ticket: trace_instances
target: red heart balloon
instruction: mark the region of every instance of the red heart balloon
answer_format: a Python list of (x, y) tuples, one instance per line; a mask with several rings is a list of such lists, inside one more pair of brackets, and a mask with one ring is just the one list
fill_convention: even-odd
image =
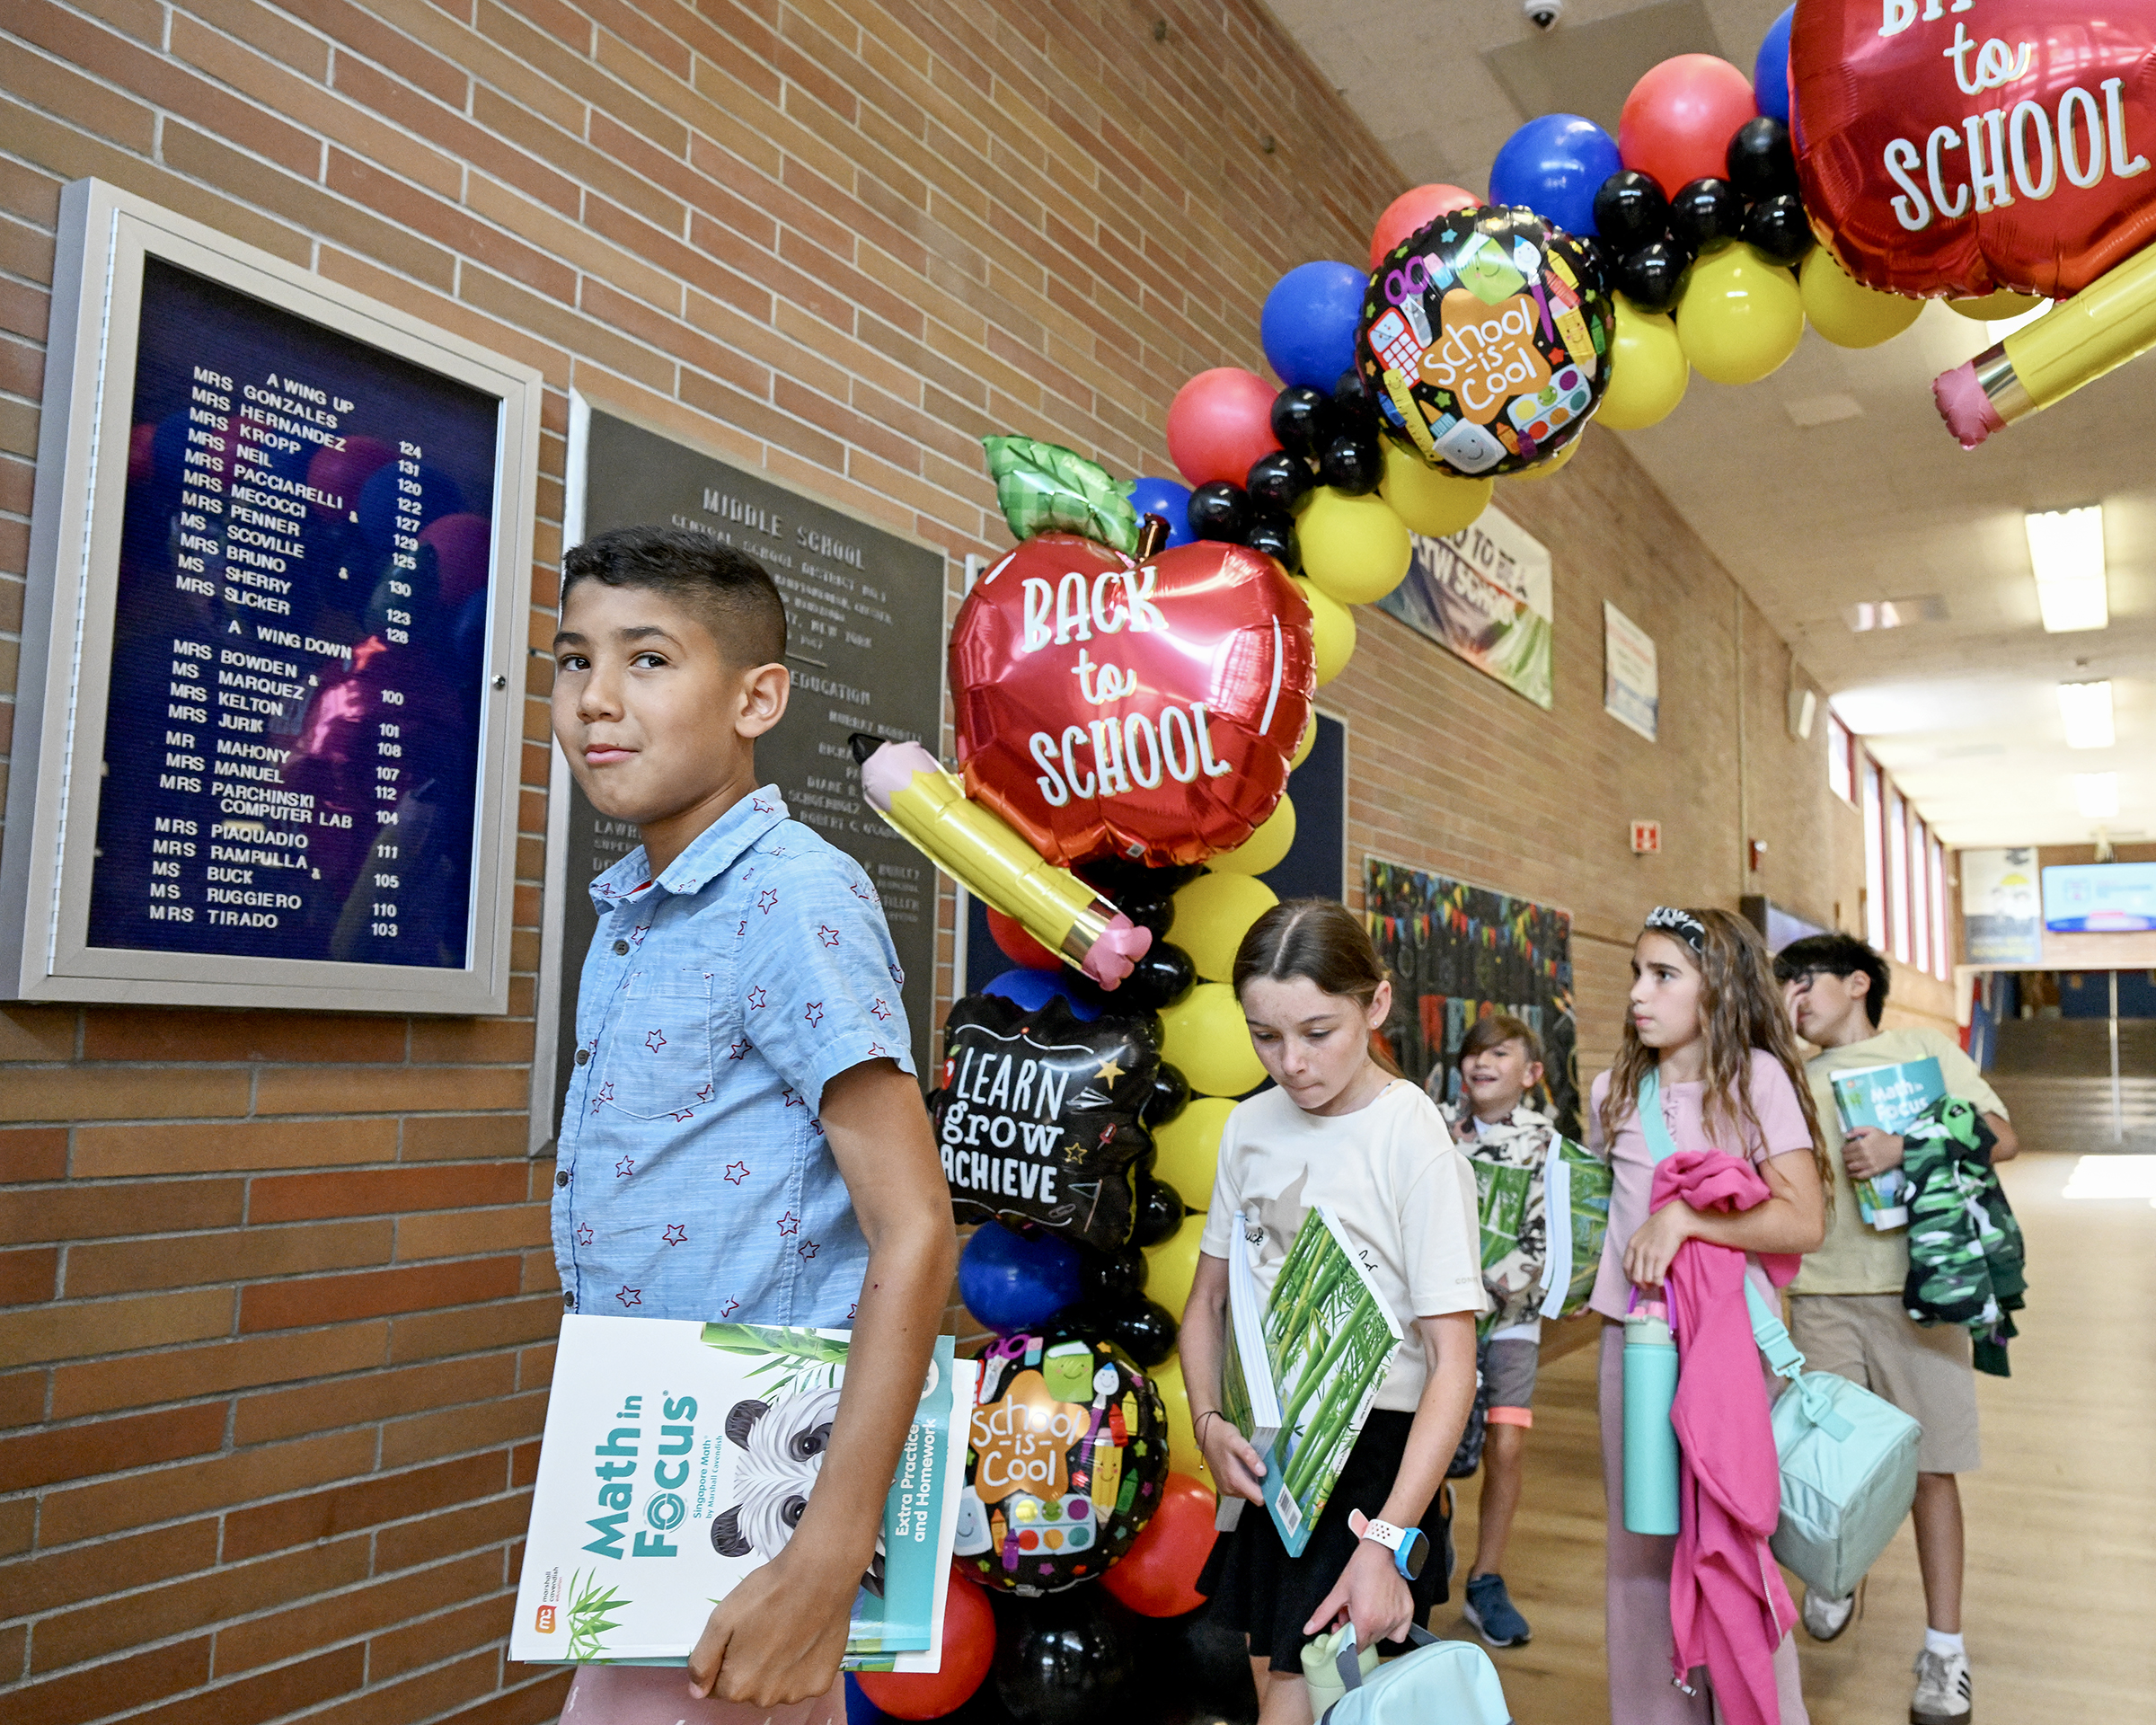
[(1789, 46), (1795, 143), (1805, 207), (1853, 276), (1877, 288), (1919, 296), (1975, 296), (2001, 288), (2054, 297), (2074, 294), (2156, 234), (2156, 0), (2124, 0), (2106, 8), (2060, 7), (2054, 0), (1985, 0), (1976, 8), (1950, 0), (1806, 0), (1798, 7)]
[(962, 605), (950, 646), (958, 747), (968, 795), (998, 811), (1049, 860), (1066, 864), (1118, 854), (1154, 866), (1194, 862), (1241, 843), (1277, 803), (1315, 689), (1310, 610), (1299, 591), (1272, 558), (1245, 547), (1205, 541), (1167, 550), (1145, 564), (1073, 534), (1047, 533), (1034, 536), (990, 569)]

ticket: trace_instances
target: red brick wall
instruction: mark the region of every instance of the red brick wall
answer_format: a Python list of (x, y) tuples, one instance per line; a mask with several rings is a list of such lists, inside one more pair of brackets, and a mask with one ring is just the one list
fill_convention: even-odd
[[(976, 438), (1007, 429), (1066, 441), (1121, 472), (1165, 470), (1159, 430), (1173, 388), (1204, 365), (1257, 362), (1256, 306), (1280, 270), (1312, 255), (1353, 256), (1399, 176), (1259, 5), (970, 3), (420, 1), (13, 1), (0, 14), (0, 692), (13, 686), (57, 192), (67, 179), (97, 175), (540, 367), (548, 381), (533, 633), (544, 640), (557, 557), (568, 389), (961, 555), (1002, 542)], [(551, 1716), (562, 1685), (501, 1658), (557, 1302), (544, 1231), (548, 1168), (522, 1155), (544, 811), (543, 662), (535, 661), (526, 732), (511, 1013), (499, 1021), (0, 1007), (0, 1708), (11, 1721), (247, 1724), (294, 1715), (371, 1725), (443, 1719), (505, 1725)], [(1568, 473), (1506, 500), (1558, 556), (1560, 708), (1543, 716), (1383, 618), (1328, 703), (1355, 718), (1354, 846), (1541, 894), (1578, 910), (1588, 1051), (1605, 1046), (1632, 917), (1655, 898), (1734, 901), (1738, 878), (1734, 588), (1612, 439), (1597, 433)], [(1651, 749), (1600, 714), (1600, 597), (1606, 590), (1661, 641), (1666, 739)], [(1753, 806), (1825, 795), (1818, 761), (1748, 755)], [(1638, 862), (1622, 847), (1629, 814), (1659, 815), (1668, 853)], [(1772, 645), (1756, 615), (1745, 626), (1747, 668)], [(1838, 896), (1792, 873), (1793, 902)]]

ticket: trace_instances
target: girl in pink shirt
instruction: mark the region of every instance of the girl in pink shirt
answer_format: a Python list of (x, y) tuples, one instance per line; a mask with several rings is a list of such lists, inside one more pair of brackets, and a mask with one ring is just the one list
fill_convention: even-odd
[[(1590, 1308), (1605, 1316), (1600, 1362), (1600, 1409), (1608, 1516), (1606, 1620), (1612, 1725), (1710, 1725), (1713, 1703), (1703, 1668), (1690, 1674), (1691, 1695), (1671, 1683), (1670, 1581), (1675, 1539), (1632, 1534), (1622, 1526), (1622, 1319), (1632, 1287), (1655, 1296), (1679, 1247), (1693, 1237), (1745, 1251), (1748, 1273), (1771, 1300), (1775, 1297), (1756, 1255), (1812, 1252), (1824, 1239), (1825, 1199), (1817, 1121), (1767, 951), (1749, 924), (1722, 910), (1657, 907), (1635, 945), (1630, 1006), (1615, 1067), (1595, 1079), (1590, 1096), (1589, 1146), (1608, 1154), (1616, 1176), (1605, 1246)], [(1752, 1160), (1772, 1194), (1766, 1202), (1737, 1214), (1701, 1213), (1677, 1200), (1648, 1215), (1654, 1162), (1638, 1113), (1638, 1097), (1650, 1071), (1656, 1075), (1659, 1106), (1678, 1150), (1724, 1149)], [(1774, 1657), (1782, 1725), (1806, 1725), (1794, 1642), (1785, 1638)]]

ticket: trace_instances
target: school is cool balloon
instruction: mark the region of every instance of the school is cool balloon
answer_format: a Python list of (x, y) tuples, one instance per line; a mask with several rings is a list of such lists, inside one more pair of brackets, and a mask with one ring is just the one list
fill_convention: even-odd
[(1053, 1592), (1097, 1578), (1127, 1551), (1156, 1509), (1170, 1465), (1164, 1412), (1154, 1384), (1104, 1339), (1081, 1334), (1056, 1340), (1025, 1333), (991, 1343), (982, 1355), (982, 1382), (970, 1435), (955, 1549), (958, 1566), (988, 1587), (1026, 1596)]
[(1600, 266), (1582, 243), (1524, 209), (1480, 207), (1449, 216), (1403, 242), (1372, 272), (1357, 349), (1357, 366), (1388, 431), (1442, 472), (1467, 478), (1513, 473), (1552, 458), (1579, 436), (1606, 385), (1612, 306)]
[(1074, 534), (1047, 533), (1032, 537), (990, 569), (963, 604), (953, 629), (950, 659), (958, 748), (968, 794), (995, 809), (1047, 859), (1066, 864), (1117, 856), (1153, 865), (1196, 862), (1243, 842), (1271, 812), (1285, 787), (1290, 757), (1307, 721), (1315, 678), (1310, 607), (1274, 559), (1247, 547), (1210, 541), (1165, 551), (1145, 564)]
[(982, 994), (959, 1000), (947, 1020), (941, 1083), (928, 1101), (955, 1211), (961, 1220), (993, 1219), (1040, 1230), (1077, 1244), (1113, 1252), (1129, 1240), (1135, 1214), (1134, 1164), (1150, 1142), (1139, 1119), (1153, 1092), (1161, 1048), (1153, 1017), (1102, 1015), (1082, 1022), (1059, 996), (1031, 1011), (1007, 998)]
[(1875, 289), (1975, 297), (2000, 287), (2046, 296), (2072, 296), (2156, 235), (2156, 13), (2152, 0), (2095, 8), (2059, 6), (2043, 0), (1987, 0), (1981, 9), (1958, 12), (1904, 0), (1807, 0), (1795, 18), (1789, 52), (1798, 165), (1805, 206), (1856, 279)]

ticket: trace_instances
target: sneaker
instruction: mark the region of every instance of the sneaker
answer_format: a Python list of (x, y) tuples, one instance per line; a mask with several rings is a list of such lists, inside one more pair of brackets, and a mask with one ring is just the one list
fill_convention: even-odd
[(1466, 1583), (1462, 1615), (1489, 1646), (1499, 1649), (1523, 1645), (1531, 1641), (1531, 1627), (1512, 1603), (1501, 1576), (1493, 1573), (1471, 1577)]
[(1966, 1654), (1940, 1654), (1927, 1649), (1918, 1655), (1914, 1668), (1918, 1681), (1908, 1715), (1913, 1725), (1967, 1725), (1973, 1712), (1971, 1668)]
[(1855, 1594), (1835, 1600), (1815, 1589), (1807, 1589), (1801, 1610), (1802, 1622), (1807, 1632), (1815, 1641), (1825, 1642), (1833, 1641), (1845, 1629), (1854, 1614)]

